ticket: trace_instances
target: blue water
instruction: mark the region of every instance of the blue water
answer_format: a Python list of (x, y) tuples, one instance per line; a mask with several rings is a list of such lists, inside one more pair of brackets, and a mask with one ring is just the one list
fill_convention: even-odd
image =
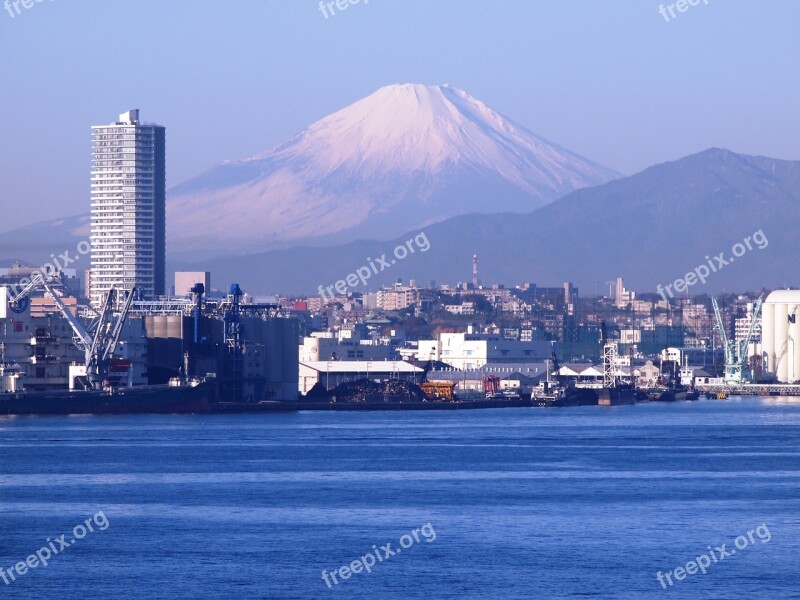
[[(74, 527), (103, 511), (84, 538), (6, 586), (0, 579), (0, 598), (405, 598), (445, 599), (500, 598), (800, 598), (800, 400), (735, 399), (606, 408), (534, 409), (391, 413), (314, 413), (246, 415), (0, 418), (0, 569), (11, 567), (62, 534), (73, 539)], [(663, 589), (656, 571), (669, 572), (724, 542), (732, 550), (736, 537), (764, 526), (741, 551)], [(419, 543), (408, 537), (401, 552), (328, 588), (321, 577), (390, 542), (392, 552), (415, 530)]]

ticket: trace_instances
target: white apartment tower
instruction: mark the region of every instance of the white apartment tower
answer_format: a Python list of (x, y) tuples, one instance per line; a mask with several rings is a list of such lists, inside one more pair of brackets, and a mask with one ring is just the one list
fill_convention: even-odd
[(131, 110), (120, 115), (118, 122), (108, 125), (92, 126), (91, 215), (91, 259), (90, 300), (95, 307), (101, 305), (111, 287), (128, 290), (137, 287), (137, 296), (148, 299), (165, 293), (165, 128), (159, 125), (139, 123), (139, 110)]

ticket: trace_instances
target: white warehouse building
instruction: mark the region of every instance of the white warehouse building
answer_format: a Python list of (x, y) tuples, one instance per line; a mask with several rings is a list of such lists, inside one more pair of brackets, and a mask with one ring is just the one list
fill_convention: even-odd
[(525, 342), (504, 339), (497, 335), (466, 332), (456, 333), (441, 332), (437, 340), (419, 340), (416, 359), (420, 361), (434, 360), (443, 362), (457, 369), (475, 369), (483, 367), (488, 363), (524, 363), (541, 362), (550, 357), (553, 349), (549, 341), (531, 341)]
[(800, 315), (800, 290), (776, 290), (769, 294), (762, 307), (762, 348), (765, 371), (774, 374), (780, 383), (790, 383), (800, 380)]

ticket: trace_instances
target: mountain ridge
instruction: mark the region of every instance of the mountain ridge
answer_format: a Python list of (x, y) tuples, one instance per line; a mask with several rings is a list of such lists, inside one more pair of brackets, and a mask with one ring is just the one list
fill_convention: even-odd
[[(568, 279), (591, 293), (602, 291), (604, 281), (623, 275), (629, 288), (655, 293), (656, 285), (669, 283), (705, 262), (705, 256), (730, 251), (732, 245), (761, 229), (770, 244), (762, 250), (755, 249), (711, 277), (706, 286), (695, 286), (691, 292), (782, 286), (795, 281), (793, 262), (798, 255), (792, 241), (800, 222), (793, 209), (800, 200), (800, 162), (742, 155), (715, 148), (654, 166), (634, 175), (591, 188), (576, 191), (544, 207), (528, 213), (473, 214), (457, 216), (424, 229), (432, 247), (425, 255), (411, 256), (370, 280), (370, 287), (392, 283), (396, 277), (453, 284), (470, 279), (471, 255), (478, 253), (483, 282), (511, 285), (528, 282), (555, 286)], [(222, 272), (257, 293), (314, 293), (318, 285), (341, 279), (377, 253), (390, 252), (394, 245), (419, 232), (413, 229), (391, 241), (361, 240), (323, 249), (301, 246), (242, 257), (213, 259), (203, 263), (214, 272)]]

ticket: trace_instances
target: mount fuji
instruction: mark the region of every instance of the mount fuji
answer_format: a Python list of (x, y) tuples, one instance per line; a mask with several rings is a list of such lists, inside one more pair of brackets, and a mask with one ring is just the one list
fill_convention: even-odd
[(597, 185), (618, 178), (618, 174), (538, 136), (463, 91), (452, 87), (407, 84), (385, 86), (372, 94), (316, 122), (292, 138), (272, 149), (243, 160), (229, 160), (168, 190), (167, 213), (169, 252), (172, 257), (197, 259), (216, 255), (255, 252), (302, 243), (317, 245), (345, 242), (356, 238), (390, 239), (404, 232), (467, 213), (529, 212), (577, 189)]

